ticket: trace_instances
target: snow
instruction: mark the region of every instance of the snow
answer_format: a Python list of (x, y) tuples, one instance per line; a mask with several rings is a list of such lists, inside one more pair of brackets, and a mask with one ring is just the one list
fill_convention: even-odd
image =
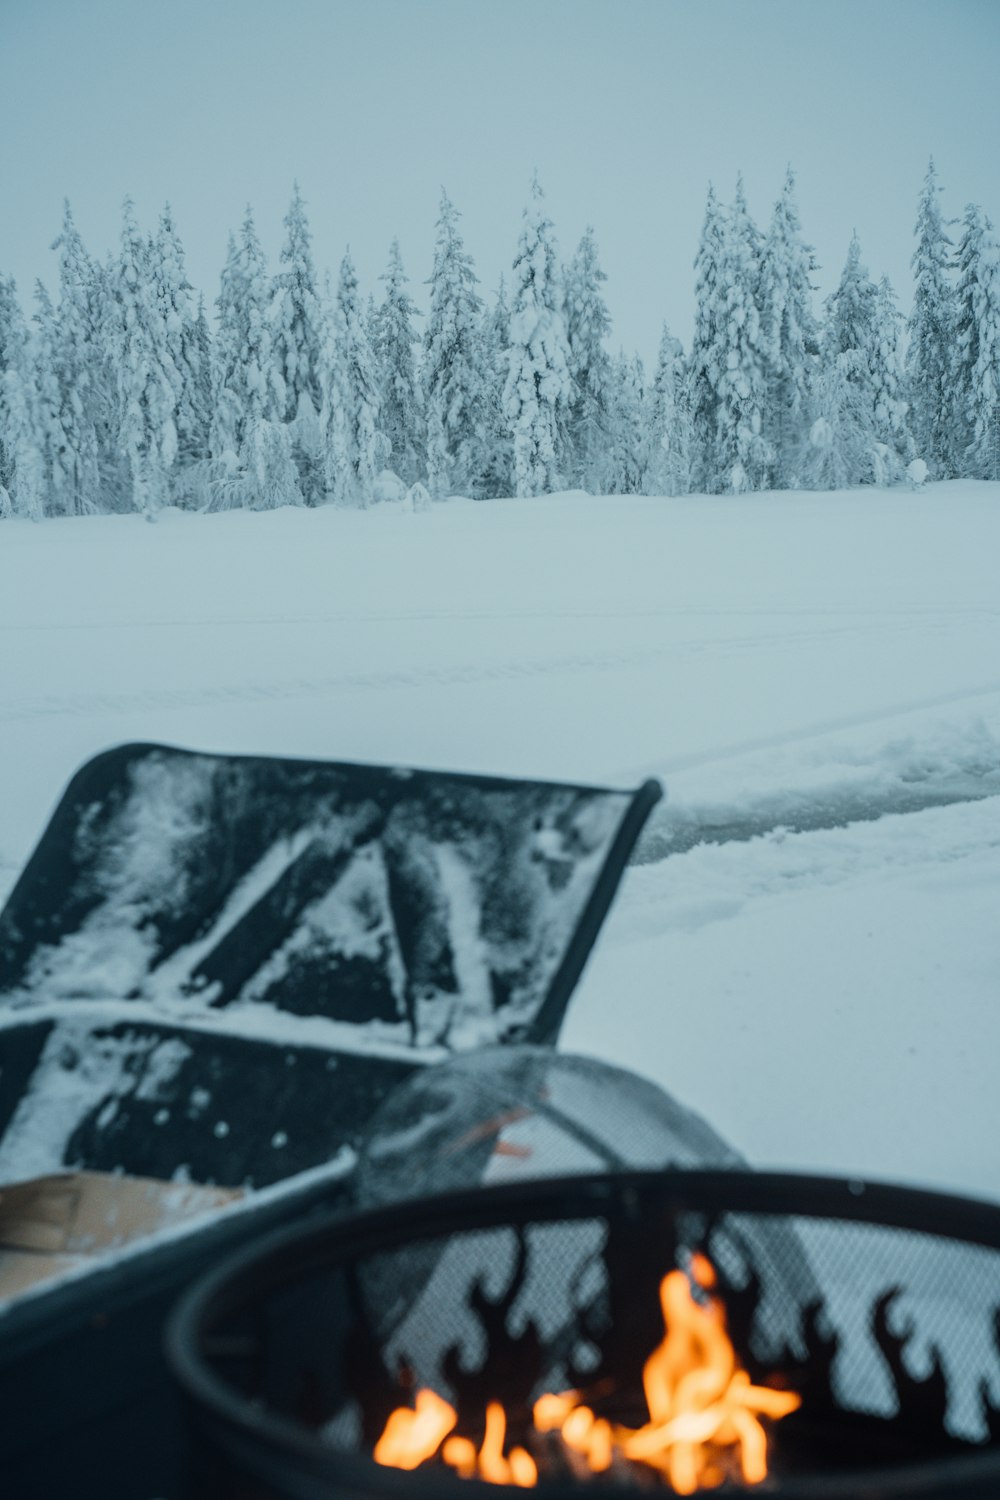
[(437, 504), (419, 518), (393, 502), (360, 513), (327, 508), (196, 516), (165, 509), (153, 528), (134, 515), (2, 523), (0, 552), (0, 896), (10, 887), (72, 771), (91, 754), (128, 739), (159, 740), (200, 748), (429, 766), (627, 786), (655, 774), (668, 785), (571, 1005), (561, 1045), (641, 1072), (699, 1111), (756, 1164), (886, 1177), (1000, 1198), (1000, 1094), (995, 1085), (1000, 989), (1000, 485), (957, 480), (917, 490), (663, 498), (566, 495), (519, 501)]

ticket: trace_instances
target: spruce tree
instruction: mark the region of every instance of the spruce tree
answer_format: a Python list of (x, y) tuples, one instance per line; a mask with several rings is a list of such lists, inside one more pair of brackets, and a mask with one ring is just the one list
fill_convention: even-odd
[(826, 349), (815, 377), (812, 399), (813, 420), (794, 461), (799, 483), (805, 488), (817, 490), (837, 490), (858, 482), (859, 476), (869, 473), (872, 448), (869, 415), (862, 407), (858, 386), (849, 379), (850, 361), (843, 355), (833, 355)]
[(427, 426), (427, 468), (429, 489), (435, 500), (455, 492), (478, 498), (482, 493), (482, 478), (488, 463), (487, 375), (483, 367), (482, 307), (471, 257), (466, 252), (458, 227), (459, 214), (446, 193), (442, 192), (430, 289), (430, 308), (425, 334), (422, 372)]
[(778, 487), (794, 487), (797, 481), (796, 454), (800, 451), (809, 409), (811, 385), (819, 356), (819, 335), (812, 307), (812, 274), (817, 268), (812, 248), (803, 239), (795, 196), (795, 178), (790, 166), (762, 248), (760, 278), (760, 314), (765, 357), (764, 436), (773, 452), (772, 483)]
[(883, 276), (878, 286), (875, 303), (871, 360), (873, 395), (873, 433), (876, 442), (888, 450), (888, 454), (879, 454), (884, 471), (877, 478), (877, 482), (885, 483), (902, 478), (902, 468), (914, 455), (912, 438), (907, 422), (908, 404), (905, 398), (900, 344), (904, 319), (898, 309), (895, 294), (888, 277)]
[(689, 362), (689, 408), (691, 415), (693, 462), (693, 483), (699, 491), (710, 492), (717, 488), (718, 463), (716, 454), (719, 400), (718, 390), (721, 377), (723, 356), (724, 285), (721, 281), (723, 248), (726, 231), (725, 215), (711, 184), (708, 190), (705, 216), (696, 258), (695, 325)]
[(873, 372), (876, 363), (877, 315), (878, 292), (861, 260), (860, 243), (854, 233), (838, 288), (827, 298), (823, 356), (827, 371), (824, 398), (828, 407), (835, 396), (840, 405), (836, 419), (829, 418), (840, 435), (839, 446), (847, 466), (845, 482), (849, 484), (869, 483), (876, 477), (874, 462), (876, 385)]
[(514, 487), (519, 498), (560, 489), (563, 482), (564, 431), (573, 391), (562, 306), (563, 301), (552, 224), (545, 213), (543, 192), (535, 177), (525, 212), (514, 269), (514, 288), (510, 324), (510, 358), (503, 405), (513, 437)]
[(276, 278), (273, 311), (273, 355), (277, 373), (283, 386), (282, 413), (284, 420), (292, 425), (292, 441), (304, 493), (309, 503), (317, 503), (322, 497), (319, 414), (322, 404), (322, 355), (324, 339), (324, 317), (317, 289), (305, 205), (296, 182), (290, 207), (284, 222), (286, 234), (280, 257), (283, 269)]
[(42, 466), (46, 513), (52, 515), (72, 514), (73, 461), (62, 419), (64, 406), (59, 367), (56, 319), (48, 291), (40, 280), (35, 285), (36, 309), (32, 319), (33, 327), (29, 335), (30, 376), (35, 417), (36, 441)]
[(612, 380), (610, 359), (604, 345), (611, 329), (611, 319), (601, 291), (601, 283), (608, 279), (599, 264), (593, 229), (589, 225), (564, 276), (564, 310), (573, 390), (567, 422), (570, 453), (570, 480), (584, 490), (599, 487), (598, 475), (605, 455), (609, 426), (609, 404)]
[(601, 490), (608, 494), (635, 494), (641, 492), (643, 479), (643, 456), (645, 425), (643, 367), (638, 355), (629, 361), (621, 351), (612, 368), (608, 398), (608, 423), (607, 446), (600, 474)]
[(13, 279), (0, 277), (0, 513), (35, 520), (41, 520), (45, 509), (44, 439), (41, 431), (28, 333)]
[(217, 329), (214, 348), (213, 410), (210, 438), (212, 457), (239, 453), (248, 427), (258, 421), (279, 421), (284, 419), (286, 388), (275, 358), (271, 312), (272, 296), (265, 259), (256, 232), (252, 210), (248, 204), (238, 239), (231, 235), (217, 303)]
[(501, 277), (493, 307), (484, 310), (481, 335), (482, 361), (486, 394), (485, 409), (486, 413), (485, 464), (482, 476), (482, 493), (487, 499), (511, 495), (513, 490), (513, 457), (511, 436), (504, 409), (504, 395), (509, 361), (510, 315), (503, 276)]
[(204, 402), (198, 323), (198, 301), (186, 274), (183, 248), (168, 203), (162, 212), (157, 230), (150, 247), (150, 270), (151, 289), (164, 324), (167, 351), (174, 376), (175, 418), (178, 448), (177, 462), (178, 482), (183, 489), (185, 470), (208, 456), (208, 433), (209, 411)]
[(120, 257), (114, 278), (115, 324), (113, 331), (115, 368), (118, 387), (117, 431), (119, 447), (128, 465), (132, 507), (151, 519), (169, 499), (169, 479), (179, 451), (175, 416), (180, 377), (170, 353), (166, 322), (156, 295), (148, 245), (139, 232), (131, 199), (125, 199)]
[(717, 315), (717, 359), (714, 370), (717, 396), (714, 490), (739, 492), (766, 488), (769, 479), (772, 452), (763, 433), (763, 412), (766, 399), (766, 345), (759, 314), (760, 238), (748, 211), (740, 177), (734, 203), (722, 237), (717, 291), (722, 305)]
[(691, 486), (691, 440), (686, 363), (682, 346), (664, 323), (652, 388), (646, 397), (642, 454), (642, 489), (645, 494), (673, 496), (689, 493)]
[(107, 433), (113, 409), (113, 384), (106, 354), (104, 330), (99, 325), (99, 273), (87, 255), (67, 201), (60, 235), (52, 247), (59, 252), (59, 298), (55, 329), (53, 363), (59, 385), (60, 423), (66, 445), (66, 479), (61, 502), (66, 513), (76, 515), (95, 513), (107, 503), (102, 493), (101, 436)]
[(926, 461), (931, 477), (945, 477), (951, 472), (955, 456), (951, 449), (951, 417), (953, 408), (949, 389), (955, 336), (955, 312), (954, 293), (950, 277), (951, 245), (938, 201), (940, 193), (932, 158), (925, 176), (919, 203), (916, 227), (917, 246), (911, 262), (916, 275), (906, 362), (912, 408), (911, 427), (919, 455)]
[(953, 443), (960, 472), (981, 479), (1000, 479), (1000, 253), (990, 220), (978, 206), (970, 205), (966, 210), (959, 250), (959, 283), (957, 297), (957, 336), (953, 367)]
[(376, 359), (369, 340), (365, 310), (359, 294), (357, 277), (348, 251), (341, 264), (333, 321), (333, 344), (328, 359), (323, 417), (326, 488), (336, 503), (366, 506), (370, 503), (376, 477), (387, 461), (388, 443), (380, 429), (380, 405)]
[(424, 472), (422, 392), (418, 378), (414, 346), (419, 346), (420, 337), (413, 327), (413, 318), (420, 315), (406, 290), (408, 279), (404, 272), (398, 240), (392, 240), (387, 270), (380, 279), (385, 283), (385, 295), (375, 321), (374, 350), (377, 362), (381, 397), (381, 429), (391, 446), (389, 466), (408, 487)]

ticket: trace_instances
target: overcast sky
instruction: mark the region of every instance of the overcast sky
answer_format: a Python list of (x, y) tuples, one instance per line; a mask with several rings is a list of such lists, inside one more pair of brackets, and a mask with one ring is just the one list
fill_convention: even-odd
[(487, 291), (510, 265), (533, 169), (538, 169), (564, 256), (589, 222), (597, 230), (615, 343), (652, 358), (664, 317), (687, 344), (692, 327), (694, 259), (709, 179), (726, 201), (742, 168), (751, 210), (765, 224), (789, 161), (797, 171), (802, 224), (818, 255), (820, 294), (833, 289), (854, 227), (873, 276), (888, 272), (908, 309), (914, 209), (928, 155), (934, 152), (950, 215), (973, 199), (1000, 218), (1000, 0), (567, 0), (89, 0), (0, 0), (0, 270), (14, 274), (25, 298), (38, 274), (52, 284), (62, 199), (68, 196), (89, 249), (102, 255), (117, 242), (122, 197), (130, 192), (146, 225), (171, 201), (195, 285), (214, 300), (227, 237), (250, 201), (273, 268), (293, 178), (307, 198), (318, 267), (334, 271), (349, 242), (365, 289), (374, 291), (394, 234), (414, 284), (429, 275), (438, 197), (443, 183), (463, 215), (462, 228)]

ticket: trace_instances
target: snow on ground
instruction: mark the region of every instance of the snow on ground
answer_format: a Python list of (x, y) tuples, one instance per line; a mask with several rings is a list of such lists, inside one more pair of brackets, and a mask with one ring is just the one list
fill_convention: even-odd
[(365, 514), (327, 510), (204, 516), (167, 512), (155, 526), (130, 516), (2, 525), (0, 542), (0, 896), (10, 886), (69, 776), (83, 759), (117, 741), (150, 738), (212, 750), (297, 754), (627, 784), (658, 774), (670, 790), (647, 832), (570, 1010), (562, 1044), (641, 1071), (702, 1112), (757, 1163), (886, 1176), (1000, 1196), (1000, 584), (1000, 486), (958, 482), (907, 492), (674, 499), (562, 497), (475, 505), (457, 500), (415, 516), (388, 504)]

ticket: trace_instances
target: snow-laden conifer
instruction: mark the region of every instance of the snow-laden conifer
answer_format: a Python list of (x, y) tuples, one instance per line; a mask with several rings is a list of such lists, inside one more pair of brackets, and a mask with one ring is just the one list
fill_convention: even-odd
[(238, 454), (248, 426), (260, 421), (275, 421), (284, 419), (286, 388), (277, 366), (270, 309), (272, 298), (265, 257), (257, 237), (252, 210), (248, 205), (238, 238), (231, 236), (217, 303), (217, 328), (214, 346), (213, 412), (211, 430), (211, 450), (214, 458)]
[(486, 421), (484, 451), (485, 459), (481, 482), (483, 497), (490, 498), (512, 495), (513, 489), (513, 457), (511, 436), (504, 407), (504, 395), (509, 361), (510, 315), (504, 280), (501, 276), (494, 304), (483, 311), (481, 341), (485, 391), (485, 413)]
[(244, 509), (261, 511), (301, 505), (304, 501), (292, 449), (290, 425), (283, 422), (256, 416), (244, 423), (238, 456), (231, 454), (213, 463), (208, 508), (213, 510)]
[(63, 401), (59, 365), (56, 319), (50, 296), (40, 279), (35, 286), (35, 310), (29, 335), (29, 355), (36, 438), (42, 467), (46, 513), (54, 515), (72, 514), (73, 460), (63, 423)]
[(151, 289), (164, 324), (170, 367), (174, 373), (175, 421), (177, 432), (177, 468), (179, 472), (207, 457), (209, 411), (204, 399), (202, 352), (199, 342), (197, 297), (187, 277), (183, 249), (170, 207), (168, 203), (162, 212), (156, 233), (150, 245), (149, 272)]
[(59, 254), (59, 300), (54, 332), (52, 361), (59, 388), (60, 424), (67, 451), (64, 462), (65, 481), (61, 501), (64, 513), (76, 515), (95, 513), (107, 505), (110, 497), (102, 494), (102, 436), (106, 440), (114, 408), (113, 379), (106, 352), (105, 330), (100, 327), (100, 274), (87, 255), (67, 201), (61, 231), (53, 246)]
[(980, 479), (1000, 479), (1000, 250), (989, 219), (978, 206), (970, 205), (965, 213), (959, 251), (959, 274), (956, 347), (953, 364), (953, 393), (955, 445), (961, 472)]
[(433, 265), (430, 280), (430, 306), (424, 341), (422, 372), (427, 428), (427, 469), (429, 490), (436, 500), (454, 492), (476, 497), (481, 494), (481, 477), (487, 465), (488, 428), (486, 383), (481, 330), (482, 302), (475, 289), (478, 282), (458, 228), (459, 214), (446, 193), (442, 192)]
[(212, 339), (205, 308), (204, 297), (199, 294), (190, 355), (190, 363), (192, 371), (192, 387), (189, 399), (193, 429), (197, 434), (197, 446), (193, 449), (200, 459), (210, 454), (210, 430), (211, 426), (213, 366)]
[(689, 360), (689, 405), (692, 426), (693, 480), (697, 489), (708, 492), (715, 488), (719, 466), (716, 460), (718, 393), (723, 361), (724, 285), (721, 281), (723, 244), (726, 233), (726, 216), (711, 184), (708, 190), (705, 216), (695, 262), (695, 325)]
[(802, 487), (817, 490), (840, 489), (857, 482), (857, 476), (867, 469), (872, 451), (870, 430), (864, 413), (859, 411), (859, 389), (848, 379), (849, 359), (844, 356), (824, 355), (814, 381), (811, 404), (813, 416), (808, 432), (803, 436), (793, 462)]
[(664, 323), (653, 384), (645, 399), (642, 454), (642, 489), (645, 494), (674, 496), (689, 493), (691, 486), (691, 441), (686, 362), (682, 346)]
[(44, 514), (45, 502), (44, 438), (41, 431), (35, 382), (32, 366), (28, 332), (13, 279), (0, 277), (0, 506), (5, 514), (39, 521)]
[(644, 405), (645, 398), (643, 368), (638, 355), (629, 360), (622, 351), (612, 366), (608, 392), (608, 412), (607, 445), (599, 475), (602, 491), (609, 494), (635, 494), (641, 492), (643, 481), (643, 462), (646, 428)]
[(322, 423), (325, 439), (325, 467), (326, 489), (336, 503), (366, 506), (371, 501), (376, 478), (386, 463), (388, 443), (380, 429), (380, 401), (376, 358), (369, 341), (366, 317), (350, 252), (346, 253), (341, 265), (332, 322), (332, 346), (328, 353)]
[(576, 486), (593, 491), (599, 484), (598, 476), (606, 453), (612, 377), (610, 359), (604, 344), (611, 330), (611, 319), (601, 291), (601, 283), (608, 279), (600, 266), (593, 229), (589, 225), (564, 273), (564, 306), (570, 371), (573, 387), (567, 426), (570, 455), (570, 480)]
[(875, 477), (874, 445), (878, 440), (875, 428), (876, 385), (873, 372), (876, 358), (878, 291), (862, 262), (858, 237), (854, 233), (838, 287), (827, 299), (823, 347), (823, 357), (826, 373), (824, 398), (828, 406), (834, 397), (839, 401), (839, 414), (834, 424), (840, 434), (839, 443), (846, 467), (846, 484), (871, 483)]
[(766, 345), (759, 314), (760, 236), (749, 214), (740, 177), (733, 206), (722, 236), (717, 293), (722, 304), (717, 315), (716, 394), (716, 436), (712, 490), (739, 492), (764, 489), (768, 485), (772, 453), (763, 432), (763, 414), (766, 397)]
[(119, 447), (128, 465), (132, 507), (150, 518), (169, 500), (169, 477), (178, 456), (178, 437), (175, 417), (179, 374), (172, 358), (167, 335), (167, 324), (158, 301), (151, 269), (149, 247), (138, 228), (131, 199), (125, 199), (120, 257), (114, 276), (115, 321), (113, 331), (113, 360), (118, 386), (117, 434)]
[(409, 279), (405, 276), (398, 240), (392, 240), (387, 270), (380, 279), (385, 283), (384, 297), (374, 322), (374, 350), (377, 362), (381, 402), (381, 429), (391, 446), (389, 465), (406, 486), (411, 486), (424, 471), (424, 431), (422, 391), (418, 378), (414, 348), (421, 342), (412, 320), (419, 314), (406, 289)]
[(819, 355), (819, 336), (812, 305), (812, 273), (817, 269), (813, 250), (803, 239), (795, 194), (795, 178), (790, 166), (761, 250), (759, 301), (765, 361), (764, 435), (773, 451), (772, 483), (779, 487), (796, 487), (795, 454), (800, 451), (809, 408), (810, 390)]
[(907, 422), (908, 406), (905, 394), (901, 352), (901, 343), (904, 319), (898, 309), (895, 293), (887, 276), (883, 276), (879, 283), (875, 302), (871, 362), (873, 397), (873, 429), (875, 440), (889, 450), (888, 467), (880, 482), (901, 479), (906, 464), (913, 456), (913, 442)]
[(284, 385), (283, 419), (290, 422), (295, 420), (304, 396), (318, 412), (321, 400), (321, 373), (322, 315), (311, 249), (311, 236), (302, 197), (297, 182), (285, 221), (286, 236), (280, 254), (282, 270), (275, 279), (273, 349), (276, 366)]
[(931, 158), (920, 195), (915, 233), (918, 242), (911, 262), (916, 275), (906, 360), (911, 406), (910, 425), (918, 452), (928, 465), (932, 478), (949, 475), (954, 459), (950, 427), (953, 408), (949, 387), (955, 336), (955, 302), (951, 275), (951, 244), (939, 204), (940, 190)]
[(324, 313), (318, 292), (305, 205), (296, 182), (288, 213), (284, 221), (286, 233), (280, 256), (282, 271), (275, 277), (273, 311), (273, 355), (278, 379), (283, 384), (282, 415), (293, 428), (291, 435), (303, 491), (309, 503), (317, 503), (322, 497), (322, 465), (319, 414), (323, 399)]
[(509, 368), (504, 395), (505, 412), (513, 436), (514, 492), (521, 497), (557, 490), (563, 482), (562, 461), (564, 431), (573, 392), (562, 307), (563, 300), (552, 224), (545, 213), (543, 192), (535, 177), (524, 216), (514, 268), (514, 287), (511, 307)]

